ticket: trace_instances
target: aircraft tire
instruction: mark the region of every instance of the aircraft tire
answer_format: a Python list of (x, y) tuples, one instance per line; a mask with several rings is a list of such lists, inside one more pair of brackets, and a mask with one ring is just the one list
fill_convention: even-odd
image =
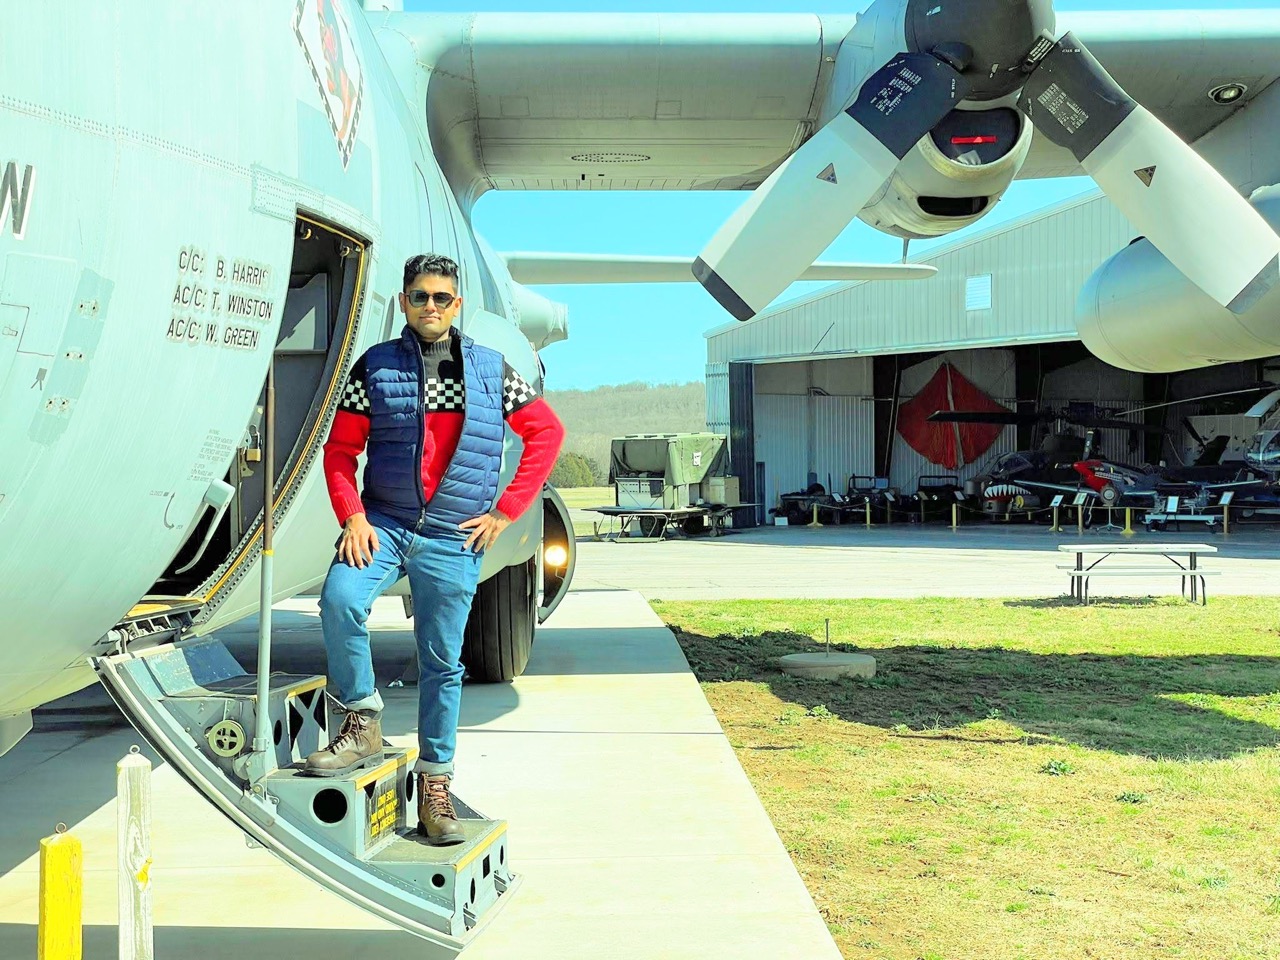
[(479, 584), (465, 629), (461, 660), (471, 680), (488, 683), (508, 682), (522, 674), (529, 660), (537, 619), (537, 602), (535, 557), (509, 566)]

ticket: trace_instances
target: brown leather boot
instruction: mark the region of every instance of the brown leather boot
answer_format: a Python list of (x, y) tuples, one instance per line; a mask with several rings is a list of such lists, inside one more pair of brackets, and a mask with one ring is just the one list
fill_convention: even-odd
[(419, 832), (432, 845), (443, 846), (464, 843), (466, 838), (453, 806), (449, 790), (450, 778), (447, 774), (437, 776), (418, 772), (417, 777)]
[(349, 711), (345, 715), (338, 733), (328, 746), (308, 756), (305, 761), (304, 774), (321, 777), (339, 777), (364, 767), (375, 766), (384, 759), (380, 720), (378, 714), (367, 714)]

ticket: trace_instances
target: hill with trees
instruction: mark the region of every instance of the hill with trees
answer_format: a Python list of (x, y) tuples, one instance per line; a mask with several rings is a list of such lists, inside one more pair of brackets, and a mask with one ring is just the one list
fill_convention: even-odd
[[(701, 382), (678, 384), (654, 384), (635, 382), (590, 390), (548, 391), (545, 396), (566, 426), (566, 440), (560, 460), (551, 481), (558, 486), (603, 485), (607, 480), (611, 438), (628, 435), (696, 432), (705, 431), (705, 385)], [(594, 474), (594, 483), (563, 482), (569, 480), (580, 481)]]

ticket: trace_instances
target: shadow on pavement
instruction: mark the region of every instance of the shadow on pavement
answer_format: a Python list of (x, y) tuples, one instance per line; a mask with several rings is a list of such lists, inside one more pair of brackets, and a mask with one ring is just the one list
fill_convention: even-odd
[[(429, 944), (408, 934), (394, 931), (362, 930), (303, 929), (164, 926), (158, 925), (154, 928), (155, 957), (194, 960), (233, 958), (240, 960), (279, 960), (283, 958), (308, 956), (330, 960), (365, 960), (372, 955), (409, 956), (430, 960), (432, 952)], [(16, 959), (37, 956), (37, 926), (9, 923), (0, 925), (0, 957)], [(85, 925), (83, 932), (83, 957), (87, 960), (100, 960), (117, 957), (118, 933), (115, 926)]]

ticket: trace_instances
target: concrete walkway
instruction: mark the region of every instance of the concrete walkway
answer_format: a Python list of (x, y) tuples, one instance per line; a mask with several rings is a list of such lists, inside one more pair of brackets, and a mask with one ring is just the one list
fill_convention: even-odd
[[(572, 594), (538, 637), (529, 671), (512, 685), (468, 687), (464, 695), (457, 792), (485, 814), (510, 819), (512, 862), (526, 882), (466, 957), (643, 960), (654, 958), (821, 960), (840, 956), (673, 638), (639, 596), (629, 592)], [(156, 955), (160, 960), (310, 956), (332, 960), (393, 956), (427, 957), (426, 944), (383, 924), (295, 874), (262, 849), (248, 850), (240, 834), (163, 765), (153, 777)], [(96, 688), (55, 703), (37, 715), (37, 730), (0, 762), (0, 958), (35, 958), (38, 840), (64, 820), (85, 845), (85, 960), (115, 956), (116, 914), (114, 764), (139, 738)], [(321, 671), (323, 658), (314, 600), (295, 599), (278, 608), (276, 669)], [(373, 619), (379, 676), (397, 677), (412, 644), (398, 598), (379, 602)], [(416, 689), (383, 689), (388, 705), (384, 730), (405, 732), (396, 742), (412, 740)], [(241, 661), (252, 655), (256, 625), (250, 620), (225, 633)]]

